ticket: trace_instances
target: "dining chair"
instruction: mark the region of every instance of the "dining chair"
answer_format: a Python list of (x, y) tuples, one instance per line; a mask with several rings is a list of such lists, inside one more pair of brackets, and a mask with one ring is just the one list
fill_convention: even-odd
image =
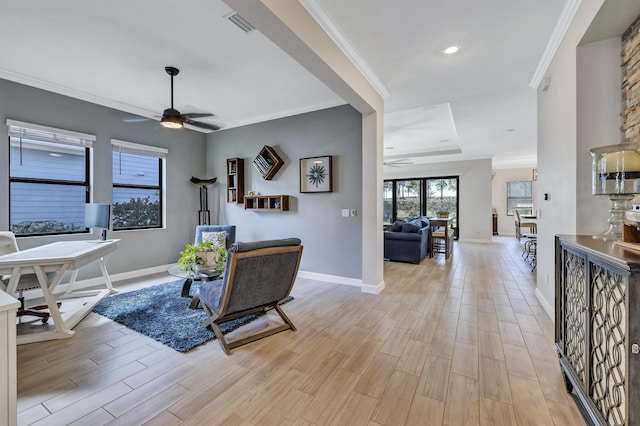
[(516, 233), (516, 237), (519, 241), (522, 237), (522, 228), (527, 228), (529, 232), (525, 233), (537, 234), (537, 222), (532, 219), (522, 220), (521, 216), (518, 210), (515, 210), (515, 219)]

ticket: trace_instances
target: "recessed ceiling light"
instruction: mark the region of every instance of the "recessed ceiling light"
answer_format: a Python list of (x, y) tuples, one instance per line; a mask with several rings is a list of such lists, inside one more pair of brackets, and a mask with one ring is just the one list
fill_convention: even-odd
[(460, 50), (461, 46), (457, 44), (453, 44), (446, 46), (442, 51), (443, 53), (447, 55), (451, 55), (456, 53)]
[(385, 147), (385, 149), (390, 150), (394, 149), (394, 147), (392, 146), (387, 146), (389, 147)]
[(57, 158), (64, 156), (63, 155), (63, 154), (51, 152), (47, 155)]
[(449, 139), (443, 139), (438, 142), (442, 143), (446, 143), (450, 141)]

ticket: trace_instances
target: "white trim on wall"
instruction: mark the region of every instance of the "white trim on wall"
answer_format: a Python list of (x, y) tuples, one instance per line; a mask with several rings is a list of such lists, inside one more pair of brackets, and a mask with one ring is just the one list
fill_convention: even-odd
[(529, 85), (533, 89), (537, 90), (549, 66), (559, 47), (561, 42), (565, 35), (582, 1), (583, 0), (568, 0), (564, 7), (554, 29), (552, 34)]

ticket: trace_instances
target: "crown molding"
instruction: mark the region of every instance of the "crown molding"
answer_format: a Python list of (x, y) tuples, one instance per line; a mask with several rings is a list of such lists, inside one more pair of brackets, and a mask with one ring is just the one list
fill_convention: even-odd
[(529, 85), (533, 89), (537, 90), (548, 68), (578, 9), (582, 1), (583, 0), (567, 0), (554, 29), (540, 61)]
[(364, 59), (349, 40), (333, 22), (328, 15), (315, 0), (299, 0), (302, 5), (336, 44), (373, 87), (384, 100), (391, 94), (384, 84), (377, 76), (372, 68)]
[(340, 106), (346, 104), (344, 100), (340, 99), (339, 101), (333, 101), (312, 105), (308, 105), (301, 107), (266, 115), (255, 117), (249, 120), (237, 121), (238, 122), (225, 123), (223, 130), (269, 121), (280, 119), (307, 113)]
[(157, 113), (128, 104), (109, 99), (65, 86), (53, 83), (30, 76), (18, 73), (5, 69), (0, 68), (0, 78), (44, 90), (107, 107), (137, 115), (153, 119)]
[[(107, 107), (148, 118), (152, 120), (158, 121), (157, 112), (151, 111), (124, 103), (119, 102), (65, 86), (53, 83), (0, 68), (0, 78), (55, 93)], [(339, 106), (346, 104), (341, 98), (340, 100), (310, 105), (253, 118), (249, 120), (245, 120), (224, 124), (223, 130), (287, 117)], [(192, 130), (207, 134), (212, 132), (209, 130), (188, 125), (184, 125)]]

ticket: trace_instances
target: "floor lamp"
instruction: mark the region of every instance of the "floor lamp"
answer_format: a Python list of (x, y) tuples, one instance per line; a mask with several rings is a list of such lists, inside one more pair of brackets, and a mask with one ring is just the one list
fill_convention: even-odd
[(217, 178), (205, 179), (200, 179), (193, 176), (190, 181), (200, 187), (200, 208), (198, 214), (198, 225), (210, 225), (210, 212), (208, 208), (208, 193), (207, 186), (216, 182)]

